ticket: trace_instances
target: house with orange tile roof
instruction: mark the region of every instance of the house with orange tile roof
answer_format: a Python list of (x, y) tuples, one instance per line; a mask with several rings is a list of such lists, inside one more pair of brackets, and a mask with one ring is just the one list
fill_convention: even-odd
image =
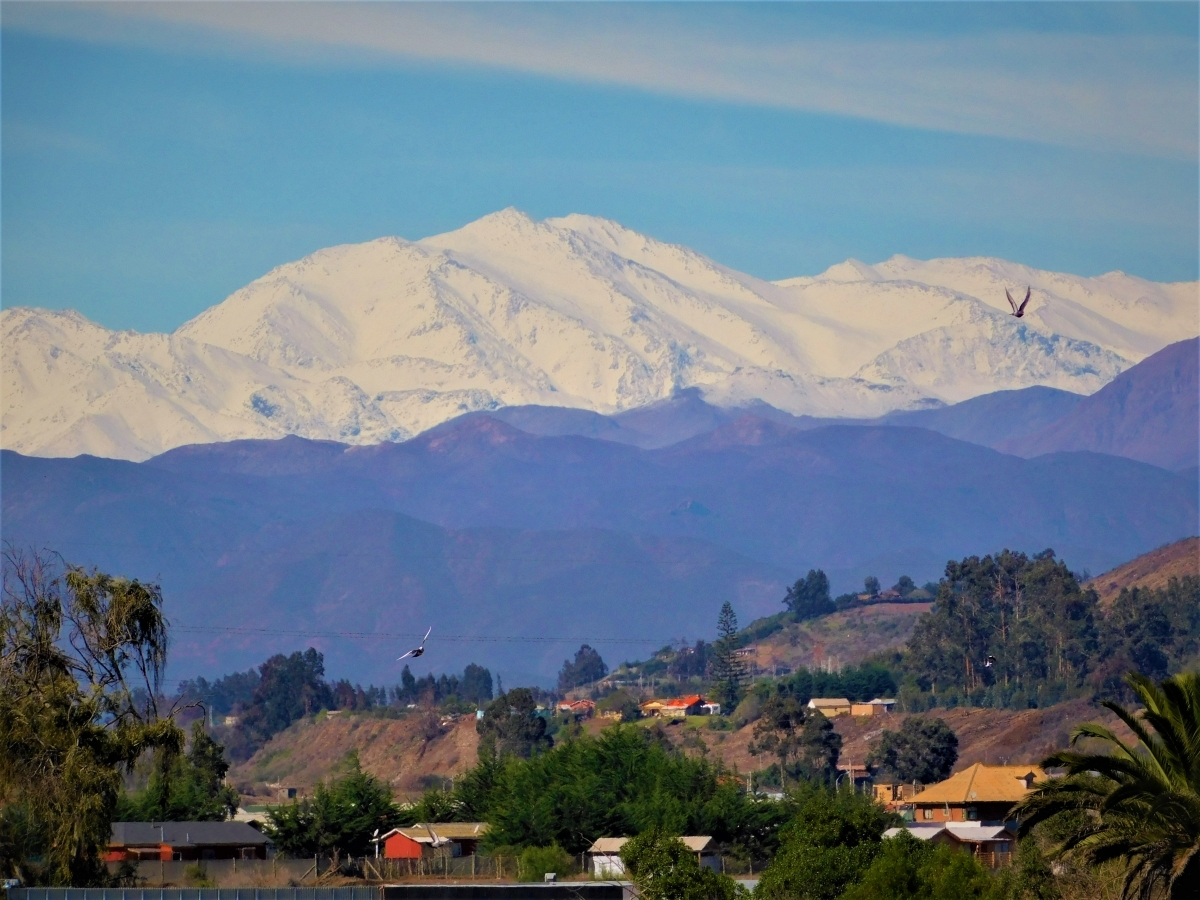
[(658, 714), (665, 717), (681, 717), (702, 715), (704, 711), (703, 707), (705, 703), (703, 696), (698, 694), (692, 694), (666, 700)]
[(993, 766), (977, 763), (930, 787), (912, 797), (914, 820), (917, 825), (950, 822), (972, 822), (1002, 824), (1012, 819), (1009, 811), (1030, 792), (1036, 783), (1046, 778), (1045, 772), (1038, 766)]
[(558, 703), (556, 709), (558, 713), (568, 715), (574, 716), (577, 720), (590, 718), (595, 714), (596, 704), (589, 699), (581, 699), (573, 701), (565, 700)]

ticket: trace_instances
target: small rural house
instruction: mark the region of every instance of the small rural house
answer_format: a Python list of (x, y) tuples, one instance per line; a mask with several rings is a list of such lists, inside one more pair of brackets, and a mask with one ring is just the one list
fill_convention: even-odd
[(666, 700), (658, 714), (664, 717), (677, 717), (696, 716), (704, 714), (704, 698), (697, 694), (693, 694)]
[(572, 701), (565, 700), (558, 703), (556, 709), (558, 713), (574, 716), (577, 720), (590, 718), (595, 714), (596, 704), (592, 701), (588, 699), (581, 699)]
[(851, 715), (855, 717), (860, 717), (877, 715), (885, 713), (891, 713), (894, 709), (896, 702), (894, 699), (885, 699), (877, 698), (861, 703), (851, 703)]
[[(588, 852), (591, 859), (593, 876), (597, 878), (614, 879), (623, 879), (625, 875), (625, 866), (619, 854), (628, 837), (615, 838), (601, 838), (595, 841)], [(699, 864), (718, 872), (722, 869), (721, 860), (711, 836), (684, 836), (679, 839), (695, 854)]]
[(981, 864), (990, 868), (1006, 867), (1011, 861), (1011, 855), (1016, 839), (1016, 835), (1005, 826), (988, 826), (977, 823), (953, 823), (926, 825), (918, 823), (908, 823), (904, 826), (887, 830), (884, 837), (893, 837), (905, 830), (917, 839), (947, 844), (965, 849), (972, 853)]
[(374, 840), (378, 848), (377, 855), (389, 859), (416, 859), (447, 856), (451, 857), (470, 856), (476, 853), (479, 842), (486, 833), (488, 827), (486, 823), (462, 822), (420, 824), (410, 827), (392, 829)]
[(1037, 766), (991, 766), (977, 763), (928, 788), (912, 798), (915, 822), (919, 825), (940, 822), (977, 822), (985, 824), (1002, 825), (1011, 820), (1010, 809), (1032, 790), (1035, 783), (1045, 779), (1045, 772)]
[(228, 821), (220, 822), (114, 822), (105, 857), (105, 862), (117, 862), (147, 860), (166, 861), (179, 860), (266, 859), (271, 845), (269, 839), (258, 830), (245, 822)]
[(872, 790), (875, 801), (890, 809), (903, 805), (907, 807), (917, 791), (913, 784), (890, 781), (873, 781)]
[(811, 698), (807, 705), (809, 709), (817, 710), (827, 717), (831, 718), (851, 714), (852, 704), (847, 698)]
[(639, 707), (644, 717), (651, 717), (659, 715), (659, 714), (666, 702), (665, 700), (655, 699), (651, 699), (640, 704)]

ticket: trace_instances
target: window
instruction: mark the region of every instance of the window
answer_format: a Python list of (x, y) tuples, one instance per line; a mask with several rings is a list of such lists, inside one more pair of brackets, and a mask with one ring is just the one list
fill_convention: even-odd
[(933, 810), (930, 808), (923, 808), (922, 811), (922, 818), (926, 820), (933, 820)]
[(973, 807), (968, 807), (966, 811), (966, 816), (967, 820), (973, 821), (978, 820), (978, 812), (977, 808)]
[(183, 859), (181, 851), (174, 851), (172, 854), (172, 860), (179, 861)]

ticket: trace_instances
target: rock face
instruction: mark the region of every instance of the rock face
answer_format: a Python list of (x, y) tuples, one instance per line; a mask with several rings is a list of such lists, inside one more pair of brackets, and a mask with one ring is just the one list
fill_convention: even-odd
[[(330, 248), (275, 269), (168, 335), (110, 331), (74, 313), (14, 307), (0, 314), (3, 349), (1, 446), (37, 456), (70, 456), (82, 453), (139, 460), (184, 444), (293, 435), (361, 444), (402, 440), (465, 412), (528, 404), (612, 413), (638, 408), (693, 387), (719, 407), (761, 400), (796, 415), (871, 417), (897, 410), (935, 407), (993, 391), (1041, 385), (1087, 395), (1165, 344), (1200, 333), (1197, 283), (1159, 285), (1114, 272), (1095, 279), (1043, 272), (995, 259), (891, 260), (872, 267), (849, 260), (816, 277), (769, 283), (732, 270), (684, 247), (665, 244), (603, 219), (577, 215), (539, 222), (507, 209), (453, 232), (412, 242), (394, 238)], [(1029, 284), (1035, 292), (1024, 320), (1009, 317), (1003, 289)]]
[(1080, 401), (1070, 413), (1033, 434), (1001, 443), (1000, 449), (1029, 457), (1063, 450), (1085, 450), (1127, 457), (1174, 470), (1183, 470), (1200, 465), (1200, 342), (1194, 339), (1174, 343), (1127, 371), (1093, 395)]

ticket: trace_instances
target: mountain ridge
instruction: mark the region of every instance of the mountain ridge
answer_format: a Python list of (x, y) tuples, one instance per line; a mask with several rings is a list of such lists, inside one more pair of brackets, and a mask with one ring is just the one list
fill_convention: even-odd
[[(82, 453), (141, 460), (183, 444), (291, 435), (356, 443), (403, 440), (465, 412), (535, 404), (620, 414), (695, 388), (716, 407), (739, 407), (761, 401), (793, 415), (869, 418), (902, 409), (930, 408), (990, 391), (1038, 385), (1091, 393), (1171, 339), (1200, 332), (1195, 283), (1160, 285), (1113, 273), (1090, 280), (983, 258), (919, 261), (896, 257), (875, 266), (833, 267), (820, 276), (771, 283), (726, 267), (687, 248), (654, 240), (610, 221), (577, 214), (538, 222), (510, 208), (419, 242), (390, 238), (323, 249), (268, 272), (168, 335), (110, 331), (75, 313), (13, 308), (0, 311), (4, 395), (0, 445), (34, 455), (67, 456)], [(1002, 288), (1015, 277), (1032, 282), (1036, 298), (1022, 321), (1006, 315)]]

